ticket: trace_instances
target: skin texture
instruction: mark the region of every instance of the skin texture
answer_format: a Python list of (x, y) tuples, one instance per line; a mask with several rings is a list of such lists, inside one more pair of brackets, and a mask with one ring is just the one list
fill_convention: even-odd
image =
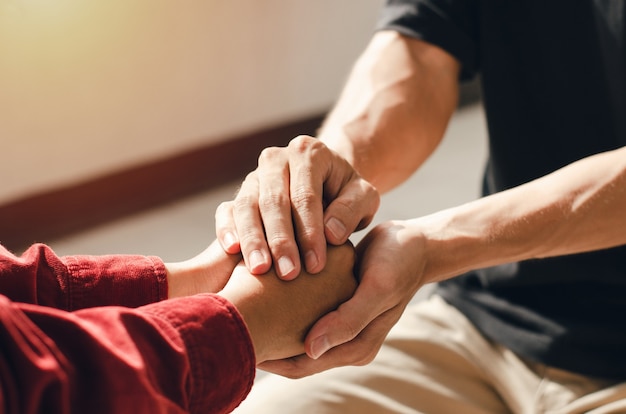
[(232, 255), (225, 253), (217, 241), (215, 241), (203, 251), (194, 257), (185, 261), (165, 264), (168, 282), (168, 298), (188, 296), (200, 293), (217, 293), (225, 286), (237, 264), (241, 261), (241, 254), (236, 254)]
[[(429, 157), (440, 141), (457, 103), (459, 64), (454, 58), (435, 46), (391, 32), (378, 32), (356, 64), (338, 102), (320, 132), (318, 141), (308, 137), (297, 137), (287, 147), (271, 149), (255, 171), (246, 178), (235, 200), (222, 204), (216, 216), (218, 239), (225, 250), (233, 253), (241, 251), (251, 272), (260, 272), (268, 266), (267, 261), (287, 256), (295, 264), (300, 252), (306, 259), (312, 250), (318, 262), (305, 260), (306, 269), (324, 267), (318, 250), (325, 242), (336, 243), (370, 221), (378, 206), (378, 193), (390, 190), (407, 178)], [(513, 261), (582, 252), (626, 244), (626, 147), (586, 158), (524, 185), (428, 216), (382, 223), (371, 230), (357, 247), (357, 273), (360, 283), (355, 294), (335, 312), (322, 317), (308, 333), (304, 346), (309, 356), (269, 362), (263, 368), (290, 377), (300, 377), (341, 365), (360, 365), (372, 361), (387, 334), (417, 290), (425, 284), (450, 278), (469, 270)], [(253, 251), (261, 252), (258, 263), (249, 258)], [(251, 233), (266, 240), (250, 243)], [(286, 279), (292, 279), (294, 273), (278, 273)], [(282, 195), (274, 198), (272, 191)]]
[(304, 354), (304, 339), (311, 326), (321, 317), (336, 310), (341, 304), (352, 296), (358, 284), (353, 273), (354, 249), (349, 243), (341, 246), (328, 248), (328, 269), (314, 275), (304, 272), (294, 281), (288, 282), (281, 280), (272, 272), (262, 276), (252, 275), (242, 262), (237, 266), (227, 284), (219, 294), (227, 299), (236, 306), (244, 318), (253, 341), (258, 365), (267, 361), (287, 358)]
[(285, 280), (293, 280), (302, 269), (300, 258), (304, 258), (306, 271), (317, 274), (324, 268), (326, 261), (326, 243), (337, 245), (345, 243), (352, 232), (368, 225), (379, 205), (379, 195), (375, 188), (361, 177), (344, 159), (317, 140), (310, 137), (302, 136), (292, 140), (287, 149), (269, 148), (264, 150), (259, 159), (259, 169), (249, 174), (243, 183), (235, 200), (221, 204), (216, 211), (216, 231), (225, 251), (233, 254), (242, 252), (248, 269), (254, 274), (264, 274), (274, 262), (277, 274)]
[(254, 346), (257, 364), (270, 360), (282, 359), (304, 354), (304, 339), (311, 326), (321, 317), (336, 310), (340, 305), (352, 296), (357, 286), (357, 281), (354, 275), (355, 250), (351, 243), (346, 243), (340, 246), (330, 246), (327, 251), (328, 265), (324, 271), (314, 275), (302, 272), (294, 282), (287, 282), (280, 280), (273, 270), (262, 276), (252, 275), (241, 260), (241, 255), (230, 255), (225, 253), (218, 243), (214, 242), (205, 250), (193, 258), (182, 262), (165, 264), (167, 270), (169, 298), (179, 297), (203, 293), (216, 293), (230, 301), (238, 310), (245, 321)]

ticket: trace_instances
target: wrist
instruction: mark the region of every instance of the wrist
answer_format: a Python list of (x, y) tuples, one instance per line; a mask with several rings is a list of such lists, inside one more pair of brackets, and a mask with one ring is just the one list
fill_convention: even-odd
[(191, 261), (187, 261), (172, 263), (165, 263), (166, 272), (168, 284), (168, 298), (175, 298), (189, 296), (204, 292), (211, 292), (211, 289), (203, 289), (204, 282), (203, 272), (201, 269), (197, 269), (195, 263)]
[(168, 297), (172, 298), (193, 295), (201, 293), (216, 293), (224, 287), (237, 263), (241, 262), (241, 254), (233, 255), (225, 253), (216, 241), (206, 249), (195, 257), (181, 262), (171, 263), (165, 263), (166, 272), (168, 283)]
[(514, 230), (521, 223), (512, 206), (507, 207), (503, 200), (490, 196), (409, 221), (413, 231), (421, 233), (424, 240), (426, 262), (425, 277), (427, 283), (441, 281), (477, 269), (528, 258), (529, 242)]
[(470, 220), (465, 220), (458, 215), (459, 211), (453, 209), (449, 209), (407, 221), (407, 227), (411, 229), (413, 237), (421, 239), (422, 252), (424, 259), (423, 284), (436, 283), (454, 277), (471, 270), (486, 266), (489, 261), (491, 250), (489, 246), (489, 237), (482, 225)]
[(238, 311), (244, 321), (251, 339), (255, 355), (256, 363), (259, 364), (270, 359), (270, 348), (271, 338), (267, 337), (268, 329), (266, 329), (267, 317), (264, 313), (263, 301), (259, 299), (259, 292), (252, 289), (243, 289), (239, 287), (233, 287), (229, 286), (218, 292), (217, 295), (222, 297), (231, 303)]

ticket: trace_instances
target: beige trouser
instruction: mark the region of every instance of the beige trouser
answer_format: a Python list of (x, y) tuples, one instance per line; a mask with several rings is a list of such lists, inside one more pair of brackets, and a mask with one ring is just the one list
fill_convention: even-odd
[(364, 367), (341, 367), (298, 380), (269, 375), (258, 381), (249, 396), (235, 413), (274, 414), (308, 414), (335, 413), (339, 414), (428, 413), (462, 414), (487, 413), (626, 413), (626, 384), (588, 378), (561, 370), (525, 362), (509, 350), (485, 340), (464, 316), (437, 296), (410, 307), (390, 333), (374, 362)]

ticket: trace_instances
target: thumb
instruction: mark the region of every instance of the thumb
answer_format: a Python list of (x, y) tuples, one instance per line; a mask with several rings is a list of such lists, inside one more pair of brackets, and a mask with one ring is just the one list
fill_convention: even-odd
[[(353, 339), (378, 316), (385, 311), (384, 306), (376, 301), (376, 295), (370, 294), (364, 285), (360, 285), (353, 297), (338, 308), (319, 319), (310, 330), (305, 339), (305, 351), (310, 358), (317, 359), (330, 349), (350, 341)], [(375, 304), (374, 308), (371, 304)]]

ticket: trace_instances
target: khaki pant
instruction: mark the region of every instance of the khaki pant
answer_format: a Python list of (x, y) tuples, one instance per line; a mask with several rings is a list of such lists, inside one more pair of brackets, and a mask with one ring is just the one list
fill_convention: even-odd
[(626, 413), (626, 383), (617, 383), (582, 376), (537, 364), (525, 362), (509, 350), (485, 340), (464, 316), (436, 295), (429, 299), (410, 307), (392, 330), (378, 355), (372, 363), (363, 367), (341, 367), (298, 380), (269, 375), (259, 380), (246, 400), (235, 413), (276, 414), (310, 414), (427, 413), (431, 414), (516, 413)]

